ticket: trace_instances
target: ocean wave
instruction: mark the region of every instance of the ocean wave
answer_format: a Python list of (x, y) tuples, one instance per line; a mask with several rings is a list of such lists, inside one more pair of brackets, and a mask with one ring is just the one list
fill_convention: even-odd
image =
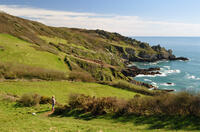
[(181, 73), (181, 70), (177, 69), (173, 70), (161, 68), (160, 73), (162, 74), (148, 75), (140, 74), (135, 77), (164, 77), (170, 74), (179, 73)]
[(152, 80), (148, 79), (144, 79), (144, 81), (152, 82)]
[(159, 85), (166, 86), (175, 86), (175, 83), (162, 83)]
[(181, 73), (181, 70), (177, 69), (173, 70), (168, 69), (170, 70), (165, 70), (161, 71), (161, 73), (168, 74), (177, 73)]
[(185, 76), (189, 79), (198, 80), (200, 80), (200, 78), (193, 75), (188, 74)]
[(162, 77), (167, 75), (163, 73), (160, 74), (150, 75), (148, 75), (140, 74), (135, 77), (155, 77), (159, 76)]
[(162, 66), (165, 68), (170, 69), (170, 66)]
[(152, 65), (156, 65), (160, 63), (164, 63), (162, 62), (166, 63), (164, 62), (170, 62), (167, 60), (161, 60), (159, 61), (146, 63), (138, 63), (141, 65), (145, 65), (149, 66)]
[[(176, 74), (181, 73), (181, 70), (177, 69), (171, 69), (171, 67), (167, 65), (166, 65), (162, 67), (161, 67), (159, 72), (162, 74), (148, 75), (140, 74), (135, 77), (165, 77), (169, 75), (170, 74)], [(163, 61), (158, 61), (160, 62), (153, 62), (155, 63), (159, 63)]]
[(158, 88), (158, 87), (157, 83), (153, 82), (152, 81), (151, 85), (157, 88)]

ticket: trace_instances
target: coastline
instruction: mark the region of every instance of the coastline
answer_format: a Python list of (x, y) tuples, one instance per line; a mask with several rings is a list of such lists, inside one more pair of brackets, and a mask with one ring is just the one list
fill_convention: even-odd
[[(126, 68), (122, 70), (122, 72), (125, 76), (129, 76), (133, 78), (133, 79), (129, 81), (134, 84), (144, 86), (148, 88), (150, 90), (161, 90), (167, 92), (173, 92), (177, 90), (173, 89), (161, 89), (156, 86), (149, 83), (143, 82), (138, 81), (134, 80), (134, 77), (143, 76), (155, 77), (156, 76), (165, 76), (160, 72), (161, 68), (159, 67), (142, 68), (140, 68), (135, 65), (134, 66), (134, 62), (131, 63), (130, 61), (128, 62), (126, 62)], [(189, 61), (189, 59), (185, 57), (175, 57), (172, 59), (163, 59), (155, 61), (141, 61), (143, 62), (152, 63), (150, 62), (167, 61)], [(175, 83), (167, 82), (166, 84), (162, 84), (164, 85), (173, 86), (174, 84)]]

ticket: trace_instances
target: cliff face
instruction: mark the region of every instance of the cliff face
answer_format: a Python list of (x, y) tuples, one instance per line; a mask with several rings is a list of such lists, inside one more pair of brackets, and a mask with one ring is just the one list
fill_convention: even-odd
[[(112, 33), (101, 30), (90, 30), (69, 28), (57, 27), (51, 27), (37, 22), (24, 19), (17, 17), (4, 13), (0, 13), (0, 33), (8, 34), (30, 43), (35, 50), (46, 52), (59, 56), (64, 63), (66, 63), (70, 71), (75, 71), (86, 72), (97, 80), (108, 80), (119, 79), (117, 78), (128, 80), (125, 74), (122, 73), (122, 70), (127, 67), (124, 62), (132, 61), (149, 62), (156, 61), (164, 59), (171, 60), (181, 59), (174, 56), (171, 50), (167, 50), (159, 45), (157, 46), (151, 46), (147, 43), (141, 42), (131, 38), (123, 36), (117, 33)], [(0, 46), (5, 47), (1, 45)]]

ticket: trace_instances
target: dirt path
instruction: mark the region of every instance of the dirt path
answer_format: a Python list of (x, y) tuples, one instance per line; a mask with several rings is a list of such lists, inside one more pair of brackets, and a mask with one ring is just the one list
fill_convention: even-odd
[(91, 63), (102, 66), (103, 67), (112, 68), (116, 68), (116, 67), (109, 64), (104, 63), (100, 60), (96, 60), (88, 59), (81, 57), (77, 56), (73, 56), (83, 61), (85, 61), (89, 63)]
[(49, 112), (45, 112), (44, 115), (44, 116), (48, 116), (52, 115), (54, 111), (47, 111)]

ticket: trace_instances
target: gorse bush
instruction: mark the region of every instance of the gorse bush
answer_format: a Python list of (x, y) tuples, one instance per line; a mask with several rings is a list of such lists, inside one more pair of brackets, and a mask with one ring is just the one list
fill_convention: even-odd
[(23, 95), (22, 95), (18, 101), (18, 103), (22, 105), (23, 106), (29, 107), (31, 106), (35, 106), (39, 104), (46, 104), (51, 103), (51, 98), (49, 97), (44, 96), (40, 96), (39, 94), (28, 93)]
[(22, 96), (19, 101), (20, 104), (27, 107), (38, 105), (40, 102), (41, 96), (37, 94), (26, 94), (22, 95)]
[[(73, 110), (78, 110), (81, 112), (85, 113), (89, 112), (94, 116), (98, 115), (107, 114), (109, 113), (114, 114), (118, 116), (137, 115), (167, 115), (171, 116), (175, 115), (186, 116), (200, 116), (200, 96), (198, 95), (194, 95), (187, 93), (178, 93), (176, 94), (168, 94), (157, 96), (151, 96), (141, 97), (137, 95), (133, 98), (128, 100), (118, 99), (114, 97), (107, 97), (99, 98), (83, 95), (77, 94), (71, 95), (69, 99), (69, 103), (67, 108)], [(64, 108), (61, 109), (64, 110)]]
[(72, 71), (69, 75), (68, 80), (75, 81), (90, 82), (95, 82), (95, 79), (90, 75), (92, 74), (84, 72)]
[(49, 105), (52, 101), (52, 99), (50, 97), (42, 96), (41, 95), (40, 102), (38, 103), (43, 104), (48, 104), (49, 102)]
[(36, 67), (25, 65), (19, 64), (1, 63), (0, 64), (0, 78), (11, 79), (34, 79), (51, 80), (63, 80), (67, 79), (65, 73), (60, 71), (52, 70)]
[(71, 109), (79, 109), (81, 111), (86, 112), (90, 112), (94, 115), (100, 115), (111, 112), (116, 110), (118, 104), (118, 100), (114, 97), (106, 97), (100, 98), (92, 97), (81, 94), (74, 94), (70, 96), (69, 101), (69, 105)]

